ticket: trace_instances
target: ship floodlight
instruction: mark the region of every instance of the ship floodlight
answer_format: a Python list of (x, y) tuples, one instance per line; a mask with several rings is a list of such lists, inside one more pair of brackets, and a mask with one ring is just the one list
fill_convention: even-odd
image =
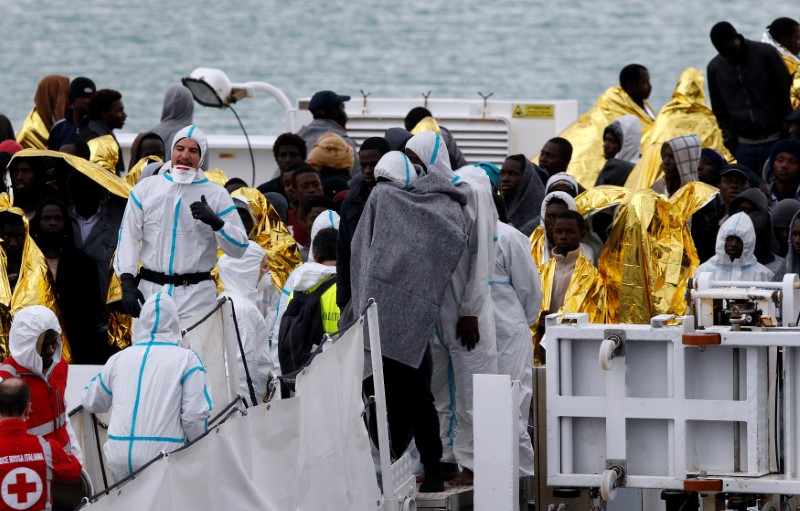
[(231, 83), (226, 74), (222, 71), (218, 69), (201, 67), (194, 70), (189, 76), (182, 79), (183, 85), (187, 87), (192, 94), (195, 101), (204, 106), (218, 108), (222, 108), (229, 106), (232, 89)]

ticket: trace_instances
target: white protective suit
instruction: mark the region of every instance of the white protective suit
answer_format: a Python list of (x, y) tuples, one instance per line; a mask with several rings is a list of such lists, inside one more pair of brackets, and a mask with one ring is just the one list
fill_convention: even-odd
[(530, 327), (537, 322), (543, 297), (540, 278), (530, 255), (530, 240), (515, 228), (498, 221), (497, 228), (498, 235), (496, 260), (491, 289), (497, 337), (498, 374), (509, 374), (512, 380), (520, 380), (520, 399), (519, 434), (520, 450), (519, 454), (520, 476), (534, 474), (534, 455), (528, 428), (529, 413), (533, 392), (533, 348)]
[[(565, 192), (559, 191), (547, 193), (542, 202), (540, 218), (540, 224), (542, 228), (544, 239), (543, 245), (544, 249), (541, 258), (542, 264), (546, 263), (551, 257), (552, 253), (552, 249), (547, 238), (545, 230), (545, 219), (547, 207), (552, 199), (557, 198), (563, 201), (567, 204), (568, 210), (577, 211), (577, 206), (573, 198)], [(593, 249), (587, 243), (581, 242), (580, 247), (583, 255), (596, 266), (597, 262)]]
[[(48, 382), (56, 367), (62, 361), (62, 330), (58, 319), (54, 312), (48, 308), (40, 305), (33, 305), (19, 311), (12, 322), (9, 334), (9, 352), (14, 361), (34, 375)], [(52, 362), (48, 370), (44, 372), (42, 358), (37, 349), (39, 336), (48, 330), (53, 330), (59, 334), (58, 342), (55, 351)], [(65, 410), (62, 416), (69, 439), (69, 445), (63, 446), (65, 450), (73, 455), (83, 464), (83, 459), (81, 447), (67, 414), (71, 409), (64, 396), (64, 406)], [(31, 434), (44, 434), (32, 432)]]
[(179, 346), (181, 335), (176, 304), (168, 294), (159, 292), (150, 296), (143, 305), (139, 320), (143, 328), (133, 336), (132, 346), (112, 356), (98, 375), (93, 378), (84, 390), (83, 407), (92, 414), (112, 410), (107, 439), (103, 449), (109, 467), (117, 480), (127, 477), (160, 453), (172, 451), (207, 432), (212, 403), (208, 392), (206, 370), (200, 358), (195, 352)]
[[(698, 267), (695, 273), (695, 278), (705, 271), (713, 274), (712, 280), (729, 281), (772, 281), (773, 272), (758, 262), (754, 254), (756, 239), (754, 226), (747, 213), (741, 212), (728, 218), (719, 229), (715, 246), (716, 254)], [(743, 249), (742, 256), (732, 261), (730, 257), (725, 253), (725, 246), (726, 240), (730, 235), (740, 238), (743, 243)]]
[[(248, 245), (248, 239), (231, 197), (225, 189), (209, 181), (200, 169), (193, 169), (186, 185), (178, 182), (185, 179), (184, 172), (176, 171), (168, 161), (164, 166), (168, 173), (142, 180), (131, 191), (123, 219), (113, 266), (117, 275), (138, 273), (140, 260), (146, 269), (168, 275), (210, 272), (217, 263), (217, 247), (232, 257), (241, 257)], [(142, 279), (138, 285), (145, 298), (162, 290), (174, 299), (181, 319), (187, 318), (213, 303), (216, 298), (216, 287), (211, 279), (192, 285), (161, 285)], [(193, 218), (190, 205), (204, 196), (211, 207), (224, 222), (224, 226), (216, 232), (208, 225)], [(185, 137), (198, 142), (201, 149), (201, 163), (207, 151), (205, 135), (196, 126), (188, 126), (176, 134), (171, 147)]]
[[(468, 196), (467, 204), (462, 208), (467, 225), (468, 247), (458, 264), (444, 297), (432, 344), (433, 363), (432, 390), (440, 420), (440, 428), (443, 445), (443, 462), (455, 462), (467, 469), (474, 469), (473, 421), (472, 416), (473, 385), (472, 378), (474, 374), (497, 374), (497, 351), (494, 315), (489, 284), (495, 263), (497, 223), (497, 215), (492, 196), (490, 181), (483, 169), (467, 165), (455, 173), (449, 168), (449, 156), (441, 136), (435, 132), (424, 132), (412, 137), (405, 146), (418, 156), (427, 167), (426, 172), (438, 172), (446, 176)], [(480, 340), (472, 351), (468, 351), (456, 334), (456, 327), (459, 317), (478, 317)]]
[[(269, 339), (271, 359), (275, 362), (276, 374), (280, 375), (278, 352), (278, 339), (281, 320), (288, 304), (289, 299), (296, 288), (297, 277), (310, 271), (313, 274), (319, 274), (320, 278), (316, 281), (322, 280), (322, 276), (335, 275), (337, 268), (314, 263), (312, 257), (313, 241), (319, 231), (325, 228), (333, 228), (339, 230), (340, 218), (338, 214), (331, 210), (325, 210), (317, 217), (312, 225), (309, 248), (309, 261), (302, 264), (289, 275), (274, 305), (274, 314), (271, 314), (272, 320)], [(307, 265), (314, 269), (309, 271)]]
[(392, 184), (404, 190), (408, 190), (411, 185), (418, 177), (417, 170), (405, 154), (399, 151), (390, 151), (382, 156), (376, 165), (374, 171), (374, 176), (377, 181), (380, 177), (386, 179)]
[[(273, 372), (274, 364), (270, 355), (269, 332), (266, 322), (258, 306), (264, 294), (262, 287), (264, 284), (272, 286), (271, 276), (267, 273), (259, 279), (261, 265), (266, 252), (256, 243), (250, 243), (244, 255), (239, 260), (226, 255), (220, 258), (218, 265), (219, 275), (225, 287), (225, 291), (220, 296), (229, 297), (233, 303), (241, 342), (257, 401), (254, 405), (260, 403), (267, 391), (268, 375)], [(239, 392), (250, 403), (251, 397), (242, 359), (242, 354), (239, 350), (237, 357), (239, 368)]]

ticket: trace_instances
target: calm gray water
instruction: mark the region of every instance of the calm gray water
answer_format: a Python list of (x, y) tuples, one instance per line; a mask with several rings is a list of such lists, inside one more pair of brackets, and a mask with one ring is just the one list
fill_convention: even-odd
[[(681, 0), (662, 2), (640, 0), (484, 1), (403, 0), (395, 2), (372, 0), (314, 2), (261, 0), (171, 2), (167, 0), (87, 0), (81, 3), (50, 0), (4, 1), (1, 23), (3, 57), (0, 61), (0, 108), (18, 129), (33, 103), (36, 84), (47, 73), (92, 77), (98, 86), (120, 90), (129, 116), (124, 131), (139, 132), (159, 122), (164, 89), (198, 66), (221, 67), (233, 81), (263, 80), (282, 88), (292, 102), (325, 87), (358, 97), (360, 88), (377, 97), (415, 97), (430, 89), (435, 97), (477, 98), (477, 91), (494, 92), (496, 98), (515, 99), (577, 98), (583, 112), (607, 86), (615, 84), (621, 66), (636, 61), (650, 68), (654, 89), (650, 101), (657, 110), (668, 100), (681, 70), (692, 65), (703, 70), (714, 53), (707, 35), (714, 22), (727, 18), (748, 38), (758, 39), (772, 18), (799, 14), (784, 1)], [(237, 108), (250, 134), (277, 133), (284, 124), (271, 99), (261, 98), (240, 103)], [(196, 106), (195, 122), (209, 132), (239, 133), (239, 128), (230, 112)]]

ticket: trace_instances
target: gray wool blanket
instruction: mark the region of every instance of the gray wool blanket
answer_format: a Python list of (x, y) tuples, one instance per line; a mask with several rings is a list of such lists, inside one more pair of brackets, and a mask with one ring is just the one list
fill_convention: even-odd
[(373, 297), (378, 305), (381, 342), (383, 356), (415, 368), (420, 366), (433, 334), (444, 294), (456, 267), (467, 245), (466, 225), (462, 209), (467, 199), (449, 180), (438, 174), (429, 174), (417, 180), (408, 192), (387, 184), (378, 185), (371, 193), (357, 227), (351, 246), (351, 272), (352, 304), (357, 314), (361, 311)]

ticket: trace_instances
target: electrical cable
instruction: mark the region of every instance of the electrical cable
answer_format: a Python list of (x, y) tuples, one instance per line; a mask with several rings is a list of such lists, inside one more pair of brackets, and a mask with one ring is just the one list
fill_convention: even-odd
[(256, 171), (254, 155), (250, 141), (249, 137), (241, 120), (238, 114), (232, 105), (227, 105), (229, 109), (233, 112), (244, 134), (247, 144), (251, 160), (252, 169), (252, 173), (251, 186), (256, 187)]

